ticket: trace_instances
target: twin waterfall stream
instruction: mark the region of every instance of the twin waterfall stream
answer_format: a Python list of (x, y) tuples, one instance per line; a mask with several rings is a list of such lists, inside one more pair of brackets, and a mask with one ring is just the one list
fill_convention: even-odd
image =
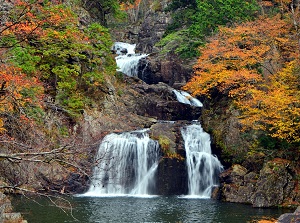
[[(94, 197), (103, 196), (137, 196), (146, 197), (155, 195), (156, 176), (156, 172), (161, 156), (161, 152), (158, 142), (149, 138), (149, 129), (145, 129), (130, 132), (118, 133), (113, 133), (106, 136), (103, 140), (99, 148), (94, 171), (90, 188), (83, 196), (90, 196)], [(182, 196), (189, 198), (210, 198), (213, 187), (217, 185), (217, 175), (222, 171), (222, 166), (220, 162), (211, 152), (210, 141), (210, 137), (208, 133), (204, 132), (201, 126), (198, 122), (194, 121), (192, 124), (181, 127), (181, 134), (184, 141), (184, 145), (186, 153), (186, 163), (188, 179), (188, 194)], [(118, 42), (112, 47), (118, 55), (116, 59), (118, 70), (129, 76), (137, 76), (137, 68), (139, 60), (148, 56), (145, 54), (134, 54), (135, 45)], [(198, 100), (190, 96), (187, 92), (175, 90), (172, 92), (176, 95), (178, 102), (197, 107), (202, 107), (202, 103)]]

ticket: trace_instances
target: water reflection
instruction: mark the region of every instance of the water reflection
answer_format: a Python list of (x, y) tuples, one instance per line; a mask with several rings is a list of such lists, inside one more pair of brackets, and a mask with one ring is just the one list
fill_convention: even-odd
[(67, 214), (58, 208), (54, 207), (48, 200), (40, 198), (36, 200), (41, 204), (34, 203), (31, 200), (18, 198), (13, 201), (17, 211), (22, 212), (29, 223), (63, 223), (61, 222), (70, 223), (77, 222), (88, 223), (105, 222), (124, 223), (129, 222), (133, 223), (142, 222), (157, 222), (166, 223), (185, 222), (226, 223), (245, 223), (254, 220), (260, 219), (264, 216), (278, 218), (284, 211), (280, 209), (255, 209), (248, 205), (224, 203), (209, 199), (187, 199), (175, 197), (160, 197), (146, 198), (124, 197), (90, 198), (91, 197), (78, 197), (70, 199), (73, 207), (73, 214), (79, 221), (74, 220), (67, 211)]

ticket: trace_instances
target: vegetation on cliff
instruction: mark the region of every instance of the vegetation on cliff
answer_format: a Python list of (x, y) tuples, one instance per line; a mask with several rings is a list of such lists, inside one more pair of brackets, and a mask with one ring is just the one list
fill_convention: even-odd
[[(19, 161), (24, 161), (50, 164), (53, 160), (72, 172), (79, 166), (71, 165), (87, 158), (89, 151), (77, 152), (80, 146), (79, 139), (74, 136), (70, 137), (72, 133), (76, 134), (76, 122), (83, 119), (82, 113), (88, 108), (95, 107), (101, 95), (110, 93), (104, 86), (108, 78), (115, 74), (116, 65), (110, 50), (112, 43), (109, 31), (106, 26), (109, 14), (119, 18), (125, 15), (120, 9), (127, 10), (131, 22), (136, 22), (140, 12), (139, 8), (142, 1), (95, 0), (91, 1), (54, 1), (26, 0), (4, 1), (7, 6), (4, 12), (0, 14), (0, 125), (1, 167), (2, 185), (17, 187), (34, 182), (31, 178), (14, 170), (26, 169), (33, 172), (40, 168), (40, 178), (48, 174), (45, 168), (19, 165)], [(165, 33), (164, 37), (157, 45), (163, 52), (172, 53), (186, 59), (199, 57), (194, 69), (194, 76), (184, 88), (195, 95), (208, 97), (221, 96), (226, 98), (224, 104), (238, 111), (240, 130), (258, 137), (259, 146), (265, 148), (296, 152), (295, 159), (299, 157), (300, 130), (299, 61), (299, 2), (284, 0), (260, 1), (222, 0), (198, 1), (174, 0), (169, 2), (168, 11), (173, 13), (173, 21)], [(171, 146), (169, 139), (161, 136), (159, 140), (167, 155)], [(83, 7), (93, 19), (87, 23), (83, 22), (80, 12)], [(159, 1), (153, 1), (152, 8), (161, 10), (162, 6)], [(215, 137), (222, 146), (222, 138)], [(63, 170), (55, 169), (53, 175)], [(115, 121), (114, 117), (110, 117), (109, 121)], [(216, 110), (211, 114), (216, 116)], [(253, 145), (256, 150), (258, 145)], [(65, 172), (62, 177), (67, 177)]]
[[(30, 185), (30, 190), (42, 188), (46, 185), (36, 185), (37, 188), (32, 188), (37, 176), (42, 181), (51, 175), (63, 184), (62, 178), (67, 177), (67, 173), (76, 171), (86, 176), (85, 170), (81, 169), (78, 164), (88, 157), (89, 150), (83, 151), (83, 147), (89, 147), (93, 145), (82, 144), (84, 140), (76, 137), (76, 122), (83, 119), (82, 114), (84, 110), (94, 106), (99, 99), (106, 78), (115, 74), (116, 64), (110, 49), (112, 45), (112, 41), (108, 29), (98, 23), (81, 24), (81, 18), (74, 12), (79, 10), (83, 3), (78, 2), (64, 1), (17, 0), (15, 1), (4, 1), (1, 7), (0, 40), (0, 135), (1, 157), (1, 187), (14, 188), (19, 188), (23, 185)], [(106, 10), (106, 13), (117, 13), (119, 6), (119, 1), (102, 1), (109, 8), (114, 8), (114, 10)]]
[(256, 143), (252, 144), (253, 148), (279, 149), (287, 158), (291, 153), (296, 160), (299, 156), (300, 126), (299, 64), (299, 3), (293, 5), (290, 1), (263, 1), (264, 13), (254, 20), (242, 23), (231, 24), (231, 26), (219, 26), (217, 33), (209, 38), (207, 44), (199, 49), (201, 54), (194, 68), (194, 76), (184, 88), (196, 95), (211, 97), (217, 94), (228, 98), (228, 104), (239, 111), (240, 130), (257, 136)]
[(162, 47), (162, 52), (173, 52), (177, 54), (182, 58), (192, 58), (199, 55), (197, 47), (205, 43), (205, 38), (217, 31), (220, 25), (225, 26), (225, 25), (230, 26), (237, 22), (241, 22), (253, 19), (259, 8), (256, 0), (213, 0), (198, 1), (194, 0), (190, 1), (180, 0), (176, 0), (171, 2), (167, 10), (173, 12), (173, 21), (169, 26), (164, 37), (156, 46)]

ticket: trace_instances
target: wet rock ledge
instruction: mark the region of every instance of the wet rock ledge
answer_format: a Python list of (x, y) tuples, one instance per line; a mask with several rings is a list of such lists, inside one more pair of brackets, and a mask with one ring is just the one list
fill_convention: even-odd
[(27, 221), (23, 219), (23, 218), (20, 213), (17, 213), (13, 212), (12, 207), (11, 201), (7, 198), (7, 196), (0, 192), (0, 223), (27, 223)]
[(300, 221), (300, 207), (299, 205), (297, 209), (296, 209), (294, 213), (288, 213), (281, 215), (276, 223), (299, 223)]

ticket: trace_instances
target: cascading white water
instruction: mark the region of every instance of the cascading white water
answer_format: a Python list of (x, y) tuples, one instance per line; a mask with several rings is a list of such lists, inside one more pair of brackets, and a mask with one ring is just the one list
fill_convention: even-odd
[[(158, 142), (149, 138), (148, 129), (138, 131), (128, 132), (119, 134), (113, 133), (106, 136), (103, 140), (99, 148), (97, 159), (98, 164), (95, 168), (90, 188), (83, 196), (116, 196), (131, 195), (144, 196), (149, 194), (155, 187), (155, 174), (158, 164), (160, 153)], [(196, 123), (191, 125), (183, 127), (181, 131), (184, 140), (186, 153), (186, 160), (188, 172), (188, 178), (189, 196), (204, 197), (210, 197), (212, 189), (217, 183), (217, 175), (222, 170), (222, 166), (218, 159), (211, 154), (210, 141), (210, 136), (201, 127), (200, 123)], [(135, 55), (135, 44), (129, 44), (120, 42), (116, 42), (112, 48), (118, 55), (116, 59), (119, 70), (129, 76), (137, 76), (137, 68), (139, 60), (147, 56), (146, 54), (140, 55)], [(173, 90), (179, 102), (191, 105), (197, 107), (203, 107), (201, 102), (186, 92), (182, 91)]]
[(118, 55), (116, 58), (116, 62), (118, 67), (118, 71), (119, 71), (129, 76), (136, 77), (138, 76), (138, 64), (140, 60), (140, 59), (144, 58), (148, 56), (147, 54), (136, 54), (135, 51), (136, 44), (131, 44), (120, 42), (116, 42), (112, 48)]
[(177, 100), (181, 103), (187, 104), (197, 107), (203, 107), (203, 104), (197, 99), (193, 97), (188, 93), (184, 91), (180, 91), (174, 90), (173, 91), (176, 96)]
[(103, 140), (99, 148), (97, 158), (98, 165), (95, 167), (90, 189), (83, 196), (107, 196), (130, 195), (136, 195), (141, 196), (148, 195), (155, 183), (154, 175), (157, 168), (159, 156), (159, 147), (158, 142), (149, 138), (148, 131), (147, 129), (138, 131), (128, 132), (119, 134), (113, 133), (106, 136)]
[(217, 185), (217, 175), (221, 172), (223, 167), (217, 157), (213, 156), (211, 152), (210, 141), (210, 135), (204, 131), (199, 123), (196, 123), (191, 125), (183, 127), (181, 131), (184, 141), (186, 153), (186, 161), (188, 172), (188, 183), (189, 191), (188, 196), (195, 197), (210, 198), (213, 187)]

